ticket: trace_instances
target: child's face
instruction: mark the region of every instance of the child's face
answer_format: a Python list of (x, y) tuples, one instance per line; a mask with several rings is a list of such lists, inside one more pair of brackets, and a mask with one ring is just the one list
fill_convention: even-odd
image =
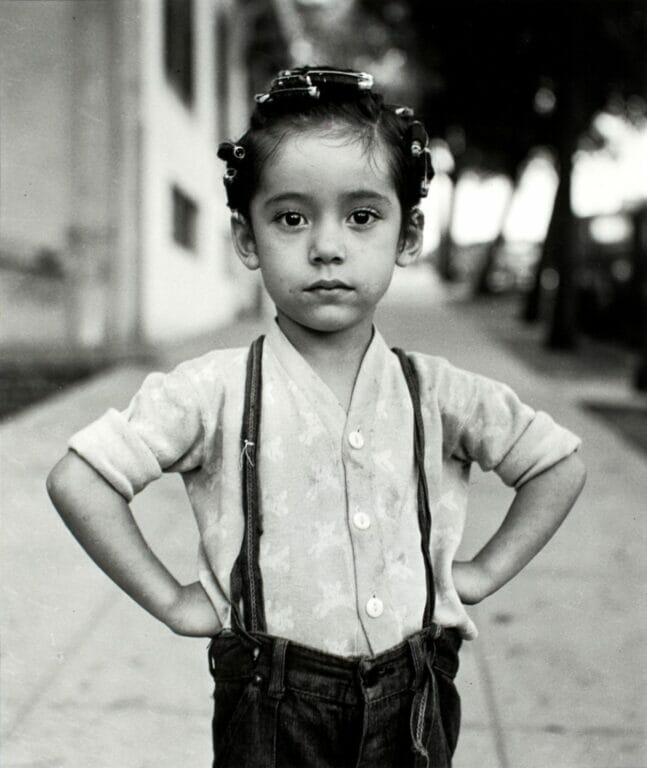
[(375, 307), (389, 286), (395, 264), (405, 265), (418, 256), (421, 247), (422, 215), (417, 211), (411, 214), (406, 226), (402, 228), (402, 212), (388, 168), (386, 150), (379, 144), (370, 152), (346, 133), (312, 129), (283, 139), (277, 151), (266, 163), (250, 207), (251, 222), (234, 221), (234, 238), (240, 257), (249, 269), (261, 268), (265, 285), (276, 306), (280, 322), (291, 322), (318, 332), (336, 332), (371, 326)]

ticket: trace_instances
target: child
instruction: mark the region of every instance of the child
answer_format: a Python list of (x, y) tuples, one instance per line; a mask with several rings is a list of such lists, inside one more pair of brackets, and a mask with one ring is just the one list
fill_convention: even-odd
[[(48, 490), (59, 512), (88, 554), (133, 599), (179, 635), (211, 637), (210, 668), (215, 680), (214, 750), (217, 767), (450, 766), (459, 730), (460, 704), (454, 685), (460, 641), (477, 635), (465, 608), (492, 594), (522, 569), (555, 532), (582, 488), (585, 473), (576, 453), (580, 441), (545, 414), (528, 408), (504, 385), (455, 368), (439, 357), (390, 351), (373, 324), (374, 310), (389, 285), (395, 265), (406, 267), (420, 254), (423, 220), (416, 205), (432, 177), (425, 130), (408, 109), (388, 106), (373, 92), (371, 76), (347, 71), (305, 68), (280, 73), (268, 93), (258, 97), (249, 132), (237, 143), (221, 145), (234, 245), (245, 267), (259, 270), (276, 308), (276, 323), (249, 349), (218, 350), (183, 364), (168, 375), (151, 374), (124, 412), (110, 411), (70, 440), (70, 450), (48, 477)], [(181, 586), (146, 545), (126, 502), (164, 471), (181, 472), (200, 531), (199, 581)], [(516, 496), (499, 530), (470, 562), (453, 561), (464, 526), (470, 463), (474, 460), (516, 489)]]

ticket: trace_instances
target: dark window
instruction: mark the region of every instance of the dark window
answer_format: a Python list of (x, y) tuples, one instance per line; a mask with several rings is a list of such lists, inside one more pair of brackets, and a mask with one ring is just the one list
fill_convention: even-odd
[(217, 14), (216, 19), (215, 42), (216, 59), (215, 63), (216, 69), (215, 77), (216, 89), (216, 111), (217, 141), (223, 141), (228, 138), (229, 131), (228, 120), (229, 92), (229, 27), (228, 18), (225, 11), (220, 10)]
[(198, 208), (195, 202), (182, 192), (177, 186), (172, 186), (172, 193), (173, 235), (174, 241), (187, 249), (195, 251), (197, 246), (197, 228)]
[(193, 0), (165, 0), (164, 7), (164, 24), (165, 68), (167, 77), (170, 83), (184, 102), (188, 105), (193, 104), (194, 90), (194, 81), (193, 50), (194, 46), (193, 31)]

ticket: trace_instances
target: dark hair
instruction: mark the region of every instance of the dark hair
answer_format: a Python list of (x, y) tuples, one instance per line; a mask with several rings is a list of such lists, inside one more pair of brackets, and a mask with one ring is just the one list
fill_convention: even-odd
[(218, 155), (228, 163), (224, 179), (229, 207), (245, 216), (249, 216), (249, 205), (258, 186), (263, 168), (288, 135), (332, 124), (334, 129), (348, 127), (353, 139), (361, 143), (365, 151), (372, 152), (379, 142), (386, 148), (390, 173), (403, 213), (410, 211), (426, 193), (429, 182), (433, 175), (424, 127), (414, 117), (411, 109), (386, 105), (381, 95), (371, 91), (372, 78), (366, 74), (328, 68), (303, 68), (279, 73), (269, 92), (256, 97), (256, 107), (251, 117), (250, 128), (236, 143), (226, 142), (220, 145)]

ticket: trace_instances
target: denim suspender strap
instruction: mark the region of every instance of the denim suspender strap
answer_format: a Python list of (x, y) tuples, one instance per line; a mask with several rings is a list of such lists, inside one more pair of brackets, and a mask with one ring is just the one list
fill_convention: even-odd
[[(260, 336), (251, 344), (247, 364), (240, 453), (243, 509), (245, 526), (242, 546), (231, 573), (231, 599), (233, 616), (238, 629), (254, 632), (266, 632), (266, 625), (262, 578), (259, 565), (259, 542), (262, 531), (260, 515), (257, 473), (258, 442), (260, 427), (262, 374), (261, 367), (264, 336)], [(241, 600), (243, 607), (243, 621), (238, 613)]]
[(419, 381), (414, 367), (409, 357), (399, 347), (392, 350), (397, 356), (400, 362), (410, 394), (414, 413), (414, 457), (418, 474), (418, 518), (421, 537), (421, 548), (425, 566), (427, 590), (427, 597), (423, 619), (423, 628), (432, 625), (435, 603), (435, 592), (432, 561), (430, 551), (431, 529), (431, 514), (429, 504), (429, 497), (425, 467), (425, 440), (420, 401)]
[[(253, 632), (267, 632), (262, 579), (259, 563), (259, 546), (262, 529), (260, 517), (257, 471), (257, 458), (260, 427), (262, 372), (261, 367), (264, 336), (260, 336), (251, 344), (248, 357), (246, 376), (243, 421), (241, 437), (242, 500), (245, 525), (242, 546), (231, 573), (231, 598), (233, 615), (238, 628)], [(424, 428), (422, 419), (418, 378), (410, 359), (402, 350), (397, 348), (393, 350), (400, 362), (410, 394), (414, 413), (414, 457), (418, 473), (418, 487), (417, 502), (422, 551), (426, 574), (427, 596), (422, 625), (426, 628), (432, 624), (435, 599), (433, 570), (430, 553), (431, 519), (427, 482), (424, 464), (425, 448)], [(242, 598), (243, 621), (238, 613)]]

